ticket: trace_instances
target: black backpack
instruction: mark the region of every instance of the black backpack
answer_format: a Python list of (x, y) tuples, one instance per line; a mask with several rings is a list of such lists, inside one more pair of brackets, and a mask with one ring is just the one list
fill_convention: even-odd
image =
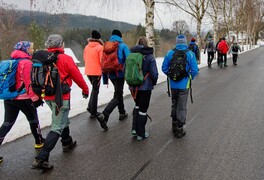
[(55, 95), (57, 82), (58, 82), (59, 78), (58, 68), (56, 66), (57, 58), (58, 54), (50, 52), (43, 50), (39, 50), (34, 53), (32, 57), (32, 61), (33, 63), (31, 71), (31, 85), (34, 92), (42, 97), (46, 95), (48, 96)]
[(188, 62), (186, 52), (189, 50), (179, 50), (173, 49), (174, 53), (170, 62), (168, 73), (168, 77), (172, 80), (177, 82), (182, 80), (183, 78), (188, 76), (188, 73), (186, 71), (186, 66)]
[(238, 52), (238, 46), (237, 45), (233, 45), (232, 50), (234, 52)]

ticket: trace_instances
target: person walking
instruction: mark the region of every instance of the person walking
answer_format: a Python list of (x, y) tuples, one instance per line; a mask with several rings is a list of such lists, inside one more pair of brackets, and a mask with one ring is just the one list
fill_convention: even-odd
[(219, 38), (219, 40), (216, 44), (215, 48), (215, 52), (217, 52), (217, 63), (219, 67), (220, 65), (220, 60), (221, 56), (220, 58), (220, 53), (218, 49), (217, 50), (218, 45), (221, 41), (221, 38)]
[[(68, 152), (76, 146), (76, 141), (72, 139), (70, 135), (70, 131), (69, 126), (70, 122), (69, 118), (70, 102), (70, 90), (68, 92), (62, 95), (62, 106), (57, 113), (57, 105), (55, 101), (55, 95), (51, 96), (44, 96), (45, 101), (51, 110), (52, 112), (52, 121), (51, 130), (48, 134), (45, 141), (42, 149), (39, 153), (35, 158), (35, 160), (32, 165), (32, 169), (38, 169), (49, 170), (54, 167), (49, 162), (49, 158), (50, 152), (53, 150), (60, 136), (61, 140), (63, 152)], [(58, 69), (60, 80), (65, 80), (70, 88), (73, 80), (82, 90), (83, 98), (87, 99), (89, 94), (89, 89), (86, 83), (83, 78), (83, 77), (78, 68), (71, 57), (65, 54), (64, 53), (64, 44), (62, 36), (58, 34), (51, 34), (48, 38), (45, 44), (48, 51), (58, 54), (58, 59), (56, 63)]]
[(227, 62), (227, 53), (229, 49), (229, 47), (225, 39), (225, 37), (223, 37), (220, 43), (219, 43), (217, 48), (220, 54), (220, 68), (224, 67), (228, 67)]
[(139, 86), (129, 86), (132, 96), (134, 91), (136, 91), (134, 99), (135, 103), (135, 106), (133, 112), (133, 116), (132, 129), (131, 134), (136, 137), (138, 141), (140, 141), (148, 137), (149, 136), (148, 132), (145, 131), (145, 127), (147, 120), (147, 111), (149, 107), (150, 97), (151, 99), (151, 93), (158, 80), (158, 72), (157, 68), (156, 61), (153, 54), (154, 52), (153, 48), (149, 46), (149, 43), (146, 37), (142, 36), (141, 35), (138, 40), (135, 47), (131, 48), (131, 52), (134, 53), (140, 53), (144, 56), (142, 64), (142, 68), (144, 79), (143, 84)]
[(229, 50), (229, 54), (232, 54), (233, 64), (233, 65), (237, 65), (238, 54), (239, 52), (238, 51), (242, 52), (241, 51), (241, 47), (236, 43), (238, 42), (234, 41)]
[[(6, 135), (10, 131), (17, 119), (18, 115), (20, 111), (25, 115), (29, 123), (30, 128), (33, 136), (35, 140), (35, 146), (34, 144), (35, 149), (42, 148), (44, 140), (42, 136), (40, 127), (39, 120), (36, 108), (44, 103), (41, 98), (40, 98), (32, 91), (30, 79), (30, 73), (32, 65), (32, 60), (31, 62), (32, 55), (34, 51), (34, 43), (27, 41), (19, 41), (14, 47), (15, 50), (11, 53), (11, 59), (19, 60), (17, 69), (15, 77), (16, 84), (15, 85), (15, 89), (17, 90), (24, 87), (26, 91), (26, 93), (18, 95), (15, 99), (4, 100), (4, 111), (5, 109), (4, 117), (4, 121), (0, 129), (0, 145), (2, 144)], [(4, 157), (0, 157), (0, 161), (2, 161)]]
[[(117, 70), (119, 71), (108, 73), (103, 73), (103, 80), (104, 84), (108, 84), (108, 77), (112, 83), (114, 87), (114, 95), (110, 102), (107, 105), (103, 111), (97, 118), (101, 126), (104, 130), (108, 130), (107, 123), (110, 115), (115, 108), (118, 107), (119, 113), (119, 120), (121, 121), (127, 118), (128, 114), (126, 112), (123, 99), (124, 78), (124, 74), (123, 70)], [(119, 42), (117, 51), (118, 61), (119, 65), (124, 65), (126, 59), (130, 52), (129, 48), (128, 47), (122, 40), (122, 33), (118, 30), (116, 29), (112, 31), (112, 36), (111, 36), (109, 41), (112, 42)]]
[(94, 29), (91, 33), (91, 38), (88, 38), (88, 43), (85, 48), (84, 51), (83, 56), (85, 64), (85, 73), (87, 76), (89, 80), (92, 85), (92, 89), (91, 94), (88, 105), (87, 110), (90, 114), (90, 118), (96, 118), (99, 114), (97, 111), (98, 97), (101, 79), (102, 73), (100, 59), (101, 61), (103, 50), (103, 41), (101, 40), (101, 36), (99, 32), (95, 30)]
[(200, 51), (198, 46), (195, 41), (197, 40), (194, 38), (192, 38), (188, 48), (189, 49), (194, 53), (196, 58), (197, 64), (200, 64)]
[(214, 58), (215, 49), (214, 42), (212, 38), (212, 36), (209, 36), (207, 41), (206, 44), (205, 48), (204, 49), (204, 54), (205, 54), (207, 50), (207, 57), (208, 57), (207, 61), (208, 67), (211, 67), (212, 62)]
[[(171, 93), (172, 104), (171, 108), (172, 126), (172, 131), (174, 135), (178, 138), (185, 136), (186, 132), (183, 127), (186, 122), (187, 106), (187, 100), (191, 82), (195, 77), (198, 73), (198, 67), (196, 62), (194, 53), (188, 51), (187, 40), (185, 36), (181, 34), (176, 39), (176, 45), (175, 49), (169, 50), (164, 59), (162, 66), (162, 70), (170, 79)], [(178, 81), (173, 81), (170, 77), (170, 73), (174, 71), (172, 66), (170, 66), (174, 64), (171, 62), (176, 62), (175, 60), (179, 61), (179, 60), (183, 61), (181, 65), (185, 64), (186, 70), (183, 75), (183, 78)], [(182, 57), (177, 57), (180, 56)]]

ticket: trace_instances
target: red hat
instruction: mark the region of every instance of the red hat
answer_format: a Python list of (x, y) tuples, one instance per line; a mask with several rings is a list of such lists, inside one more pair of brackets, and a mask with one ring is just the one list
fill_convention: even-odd
[(196, 41), (194, 37), (192, 39), (191, 37), (191, 42), (195, 42)]

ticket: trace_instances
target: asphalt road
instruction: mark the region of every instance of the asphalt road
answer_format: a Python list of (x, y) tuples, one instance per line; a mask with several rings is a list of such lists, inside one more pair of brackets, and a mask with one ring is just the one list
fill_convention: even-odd
[[(133, 101), (131, 96), (125, 97), (125, 106), (129, 116), (127, 120), (119, 122), (117, 109), (112, 113), (109, 120), (109, 132), (104, 132), (97, 121), (89, 118), (88, 112), (81, 114), (71, 119), (71, 134), (77, 140), (78, 146), (71, 152), (63, 154), (60, 141), (51, 153), (50, 162), (55, 165), (53, 170), (45, 173), (31, 169), (31, 165), (37, 152), (33, 148), (33, 136), (29, 135), (3, 145), (0, 149), (0, 155), (4, 156), (4, 162), (0, 164), (0, 179), (88, 179), (92, 180), (97, 179), (125, 180), (129, 179), (146, 180), (169, 180), (173, 179), (200, 180), (264, 180), (264, 174), (264, 72), (264, 46), (239, 56), (238, 66), (233, 66), (230, 59), (227, 68), (221, 69), (215, 64), (210, 68), (201, 68), (198, 76), (193, 82), (193, 92), (194, 104), (188, 103), (187, 122), (186, 127), (187, 135), (181, 139), (174, 138), (171, 132), (170, 106), (171, 101), (167, 94), (167, 84), (163, 83), (157, 86), (153, 92), (150, 107), (148, 113), (152, 118), (152, 122), (149, 121), (146, 127), (150, 134), (149, 138), (139, 143), (130, 136), (132, 117)], [(50, 128), (44, 128), (44, 136)], [(104, 108), (100, 107), (100, 111)]]

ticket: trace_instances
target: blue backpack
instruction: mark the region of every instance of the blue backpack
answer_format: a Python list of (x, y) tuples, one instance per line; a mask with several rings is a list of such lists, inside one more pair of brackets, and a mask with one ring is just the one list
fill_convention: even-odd
[(19, 60), (9, 59), (11, 60), (4, 60), (0, 61), (0, 99), (6, 100), (16, 98), (18, 95), (23, 94), (26, 92), (24, 87), (24, 83), (18, 90), (15, 89), (15, 85), (16, 81), (15, 80), (16, 72)]

